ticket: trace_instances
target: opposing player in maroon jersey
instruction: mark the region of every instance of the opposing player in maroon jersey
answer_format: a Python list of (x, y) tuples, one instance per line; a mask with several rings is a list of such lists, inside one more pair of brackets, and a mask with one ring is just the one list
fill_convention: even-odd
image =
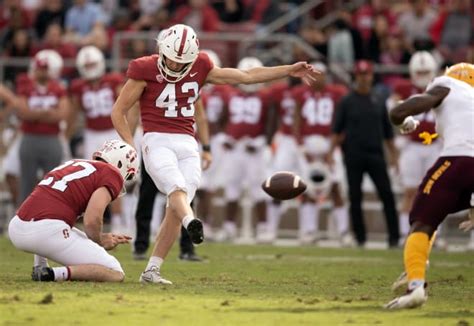
[[(225, 149), (225, 169), (226, 173), (225, 196), (227, 201), (226, 210), (226, 219), (223, 224), (220, 240), (233, 240), (237, 234), (236, 222), (237, 218), (239, 203), (245, 189), (249, 194), (249, 198), (253, 203), (258, 220), (257, 224), (256, 241), (261, 242), (267, 242), (266, 213), (266, 202), (267, 196), (261, 188), (262, 178), (268, 175), (269, 169), (270, 150), (269, 146), (274, 132), (272, 128), (275, 115), (273, 113), (269, 94), (267, 90), (263, 88), (264, 84), (253, 84), (251, 85), (242, 85), (229, 97), (228, 110), (228, 117), (225, 129), (226, 136)], [(252, 57), (244, 57), (239, 61), (238, 68), (244, 70), (252, 69), (263, 66), (259, 59)]]
[(134, 142), (128, 126), (126, 114), (136, 101), (140, 101), (141, 117), (145, 134), (142, 143), (142, 149), (145, 166), (160, 191), (168, 195), (168, 205), (163, 223), (161, 224), (154, 250), (145, 271), (140, 278), (142, 282), (171, 284), (160, 276), (160, 268), (178, 234), (181, 223), (187, 229), (193, 242), (200, 244), (203, 240), (202, 222), (195, 218), (189, 203), (193, 198), (200, 181), (201, 171), (197, 142), (194, 137), (194, 103), (199, 95), (199, 91), (205, 83), (220, 84), (250, 84), (264, 82), (290, 76), (302, 78), (306, 83), (314, 82), (318, 74), (311, 65), (301, 62), (290, 65), (274, 67), (263, 67), (245, 71), (214, 66), (207, 55), (199, 52), (199, 42), (193, 29), (188, 26), (179, 24), (168, 28), (163, 38), (159, 38), (159, 53), (130, 61), (127, 73), (129, 79), (125, 84), (115, 104), (112, 119), (115, 127), (122, 138), (130, 144)]
[(331, 126), (337, 105), (340, 100), (347, 92), (347, 88), (341, 85), (329, 84), (326, 79), (327, 68), (323, 63), (317, 62), (314, 66), (322, 72), (321, 77), (314, 87), (303, 85), (297, 87), (292, 91), (296, 101), (295, 127), (297, 140), (301, 144), (304, 157), (301, 163), (301, 173), (308, 182), (309, 190), (303, 197), (303, 202), (299, 210), (300, 242), (305, 243), (310, 243), (316, 240), (318, 236), (319, 214), (320, 207), (318, 197), (329, 195), (333, 204), (333, 213), (342, 245), (350, 245), (350, 238), (348, 234), (348, 214), (342, 197), (341, 186), (343, 179), (343, 168), (340, 154), (336, 156), (336, 163), (329, 167), (324, 164), (324, 159), (330, 148), (330, 142)]
[(18, 117), (22, 120), (21, 129), (23, 133), (19, 148), (21, 169), (20, 188), (20, 203), (31, 193), (37, 182), (37, 176), (38, 170), (49, 171), (60, 163), (63, 158), (63, 149), (60, 138), (60, 122), (66, 119), (69, 107), (66, 90), (58, 80), (63, 66), (63, 60), (55, 50), (42, 50), (36, 54), (32, 62), (30, 74), (18, 78), (16, 91), (21, 101), (17, 111)]
[[(433, 164), (436, 160), (441, 149), (441, 142), (435, 137), (432, 144), (423, 144), (425, 138), (420, 138), (420, 134), (431, 135), (435, 133), (435, 119), (433, 111), (428, 111), (420, 114), (415, 117), (420, 123), (417, 130), (408, 134), (398, 137), (400, 146), (400, 172), (401, 180), (404, 192), (403, 203), (400, 216), (400, 230), (403, 240), (409, 232), (409, 214), (418, 186), (421, 182), (426, 172)], [(398, 101), (407, 99), (411, 96), (422, 93), (426, 87), (436, 75), (438, 70), (438, 66), (432, 55), (425, 50), (414, 53), (409, 63), (410, 79), (399, 80), (394, 86), (393, 93), (388, 101), (389, 109), (395, 105)]]
[[(114, 140), (105, 143), (101, 149), (94, 153), (93, 160), (71, 160), (51, 170), (35, 188), (31, 195), (24, 201), (9, 225), (9, 237), (16, 248), (35, 254), (35, 258), (32, 277), (36, 281), (60, 281), (69, 280), (121, 282), (124, 278), (124, 273), (118, 260), (105, 251), (115, 248), (119, 244), (128, 242), (131, 238), (122, 234), (102, 233), (103, 214), (107, 205), (125, 191), (124, 180), (133, 180), (138, 172), (139, 162), (135, 149), (122, 141)], [(74, 227), (77, 220), (83, 215), (85, 233)], [(47, 259), (51, 259), (65, 266), (49, 268)]]
[[(84, 143), (84, 158), (90, 158), (97, 148), (99, 148), (105, 141), (119, 137), (113, 126), (110, 116), (112, 112), (113, 105), (125, 81), (125, 77), (119, 73), (106, 73), (105, 68), (105, 61), (103, 53), (99, 49), (94, 46), (86, 46), (81, 49), (78, 54), (76, 60), (76, 66), (81, 78), (74, 79), (71, 83), (70, 89), (72, 108), (68, 123), (68, 134), (73, 134), (77, 126), (78, 114), (83, 111), (85, 118)], [(114, 230), (120, 227), (122, 217), (121, 201), (117, 200), (112, 203), (111, 208), (111, 223)]]

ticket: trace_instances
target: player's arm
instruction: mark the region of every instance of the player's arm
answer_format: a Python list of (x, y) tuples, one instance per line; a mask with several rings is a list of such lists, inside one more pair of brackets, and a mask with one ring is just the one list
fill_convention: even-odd
[(139, 102), (136, 102), (129, 111), (127, 115), (127, 121), (132, 135), (134, 135), (138, 126), (140, 122), (140, 106)]
[(135, 147), (131, 130), (127, 115), (134, 105), (139, 101), (140, 97), (144, 90), (146, 86), (146, 81), (140, 80), (128, 79), (121, 91), (113, 107), (111, 117), (114, 127), (122, 139), (133, 147)]
[(39, 119), (40, 122), (53, 123), (57, 123), (68, 118), (68, 116), (70, 109), (70, 105), (69, 98), (66, 96), (62, 96), (59, 100), (58, 106), (56, 109), (43, 112), (41, 112), (42, 114)]
[(71, 108), (68, 113), (66, 121), (67, 122), (67, 126), (65, 131), (65, 135), (67, 139), (71, 139), (75, 133), (77, 129), (77, 125), (78, 117), (80, 110), (80, 105), (78, 99), (74, 96), (72, 96), (70, 100)]
[(18, 105), (15, 108), (16, 115), (17, 115), (19, 119), (26, 121), (39, 121), (39, 120), (44, 113), (45, 112), (38, 111), (34, 111), (30, 110), (28, 104), (27, 99), (25, 96), (21, 96), (18, 101)]
[(112, 200), (111, 194), (106, 187), (101, 187), (94, 191), (94, 192), (89, 200), (87, 207), (85, 211), (83, 220), (84, 222), (84, 230), (88, 238), (100, 245), (101, 245), (101, 239), (103, 220), (103, 215), (105, 210), (107, 206)]
[(449, 88), (440, 86), (436, 86), (422, 94), (413, 96), (402, 102), (396, 105), (390, 112), (390, 119), (393, 124), (399, 126), (403, 124), (406, 118), (412, 116), (429, 111), (431, 109), (439, 106), (446, 96), (449, 94), (450, 90)]
[(212, 68), (207, 77), (206, 82), (214, 84), (249, 84), (262, 83), (283, 78), (289, 76), (300, 78), (308, 85), (312, 85), (316, 80), (319, 73), (315, 70), (313, 66), (305, 62), (299, 62), (292, 65), (286, 65), (271, 67), (259, 67), (248, 70), (241, 70), (233, 68), (222, 68), (215, 66)]
[(84, 230), (88, 238), (95, 242), (107, 250), (113, 249), (119, 244), (128, 243), (131, 238), (125, 235), (108, 233), (102, 233), (103, 217), (104, 212), (109, 203), (112, 201), (112, 197), (106, 187), (101, 187), (96, 189), (89, 200), (84, 216)]
[(210, 138), (208, 121), (202, 100), (199, 98), (195, 103), (195, 117), (197, 129), (198, 138), (202, 145), (203, 150), (202, 155), (202, 161), (203, 169), (206, 170), (210, 165), (212, 161), (212, 158), (210, 146)]
[[(134, 135), (139, 123), (140, 106), (139, 101), (138, 101), (134, 103), (132, 107), (129, 111), (127, 115), (127, 121), (131, 132), (133, 136)], [(115, 89), (116, 94), (120, 94), (121, 91), (124, 85), (124, 83), (120, 83)]]

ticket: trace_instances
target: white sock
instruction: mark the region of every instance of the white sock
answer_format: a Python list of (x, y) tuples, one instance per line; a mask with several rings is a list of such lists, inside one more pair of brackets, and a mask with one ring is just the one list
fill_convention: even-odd
[(402, 213), (401, 213), (399, 217), (400, 233), (403, 238), (407, 238), (406, 237), (408, 234), (410, 229), (409, 220), (409, 214), (404, 212)]
[(162, 258), (155, 256), (151, 256), (148, 262), (147, 266), (145, 270), (149, 270), (154, 266), (158, 267), (160, 269), (162, 264), (164, 260)]
[(315, 232), (318, 230), (319, 220), (319, 205), (312, 203), (305, 203), (300, 206), (299, 212), (299, 223), (300, 233), (303, 234)]
[(39, 266), (43, 267), (47, 267), (48, 266), (48, 262), (47, 258), (38, 255), (34, 255), (34, 267)]
[(57, 281), (63, 281), (68, 280), (70, 276), (68, 267), (62, 266), (64, 267), (55, 267), (53, 268), (54, 276), (54, 280)]
[(191, 221), (195, 219), (194, 216), (190, 215), (188, 215), (184, 217), (182, 221), (182, 225), (187, 229), (188, 226)]
[(282, 213), (282, 209), (281, 204), (269, 203), (267, 206), (267, 219), (268, 231), (274, 233), (278, 232), (277, 231), (279, 226)]
[(342, 206), (338, 207), (333, 208), (333, 215), (336, 221), (337, 230), (339, 235), (343, 235), (348, 232), (349, 224), (349, 218), (347, 208), (348, 207)]
[(471, 230), (470, 233), (470, 241), (473, 242), (474, 242), (474, 230)]

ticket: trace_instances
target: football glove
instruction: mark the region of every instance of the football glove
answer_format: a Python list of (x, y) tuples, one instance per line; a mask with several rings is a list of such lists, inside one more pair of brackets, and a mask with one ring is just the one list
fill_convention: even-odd
[(407, 134), (413, 132), (419, 125), (421, 123), (412, 116), (409, 116), (405, 118), (402, 124), (397, 127), (400, 129), (401, 134)]

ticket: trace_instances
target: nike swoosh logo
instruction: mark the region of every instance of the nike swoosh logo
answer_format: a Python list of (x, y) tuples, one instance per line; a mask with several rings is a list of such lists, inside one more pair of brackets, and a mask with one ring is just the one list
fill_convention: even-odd
[(199, 73), (197, 72), (193, 73), (192, 74), (191, 72), (190, 77), (193, 77)]

